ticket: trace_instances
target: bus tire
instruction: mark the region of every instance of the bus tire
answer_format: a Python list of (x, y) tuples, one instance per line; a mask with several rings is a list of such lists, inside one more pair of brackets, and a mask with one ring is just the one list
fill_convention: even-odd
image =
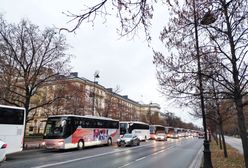
[(84, 141), (83, 140), (79, 140), (78, 143), (77, 148), (80, 150), (84, 149)]
[(107, 145), (108, 146), (112, 145), (112, 139), (110, 138), (108, 138)]

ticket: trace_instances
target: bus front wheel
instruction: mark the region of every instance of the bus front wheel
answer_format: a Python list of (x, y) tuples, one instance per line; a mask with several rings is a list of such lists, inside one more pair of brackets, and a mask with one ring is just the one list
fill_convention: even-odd
[(81, 150), (84, 148), (84, 141), (82, 140), (81, 139), (78, 143), (78, 149)]

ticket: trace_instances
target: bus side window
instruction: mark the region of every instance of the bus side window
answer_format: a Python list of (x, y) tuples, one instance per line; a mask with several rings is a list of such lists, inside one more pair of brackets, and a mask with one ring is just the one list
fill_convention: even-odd
[(85, 126), (85, 122), (82, 118), (80, 121), (80, 125), (83, 129)]
[(97, 122), (93, 119), (91, 119), (90, 122), (90, 128), (96, 128), (97, 126)]
[(89, 121), (85, 121), (85, 126), (86, 128), (90, 128), (90, 122)]
[(80, 123), (80, 121), (79, 120), (75, 118), (74, 121), (74, 129), (77, 129), (79, 127)]
[(113, 122), (113, 128), (117, 128), (118, 130), (119, 126), (119, 122), (115, 121), (117, 122)]

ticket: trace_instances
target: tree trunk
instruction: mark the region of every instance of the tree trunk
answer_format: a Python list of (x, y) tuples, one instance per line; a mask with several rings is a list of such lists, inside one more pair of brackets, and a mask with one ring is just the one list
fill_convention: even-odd
[(217, 145), (219, 146), (218, 137), (218, 133), (214, 134), (213, 133), (213, 137)]
[[(25, 143), (26, 131), (27, 127), (26, 129), (27, 125), (27, 121), (29, 112), (30, 101), (30, 97), (28, 96), (26, 96), (25, 103), (24, 102), (24, 107), (26, 111), (25, 120), (24, 132), (23, 143), (23, 149), (25, 147)], [(26, 90), (26, 95), (28, 93)]]
[(244, 156), (244, 157), (246, 168), (248, 168), (248, 141), (246, 129), (245, 123), (245, 119), (243, 111), (242, 100), (243, 99), (239, 99), (239, 100), (235, 102), (237, 111), (238, 124), (239, 128), (239, 132), (241, 139), (243, 148)]
[(241, 138), (244, 154), (245, 166), (248, 168), (248, 139), (246, 133), (245, 117), (244, 116), (242, 99), (242, 97), (243, 99), (241, 87), (242, 89), (241, 83), (239, 78), (241, 74), (239, 74), (238, 64), (238, 60), (236, 56), (236, 51), (235, 44), (233, 36), (234, 31), (233, 33), (232, 27), (230, 21), (230, 17), (228, 13), (228, 6), (226, 3), (226, 1), (222, 1), (223, 11), (225, 17), (227, 30), (228, 39), (230, 47), (231, 54), (232, 74), (233, 82), (234, 86), (233, 95), (236, 108), (237, 112), (237, 116), (239, 129), (239, 133)]
[(224, 152), (224, 157), (227, 158), (228, 157), (226, 145), (225, 141), (225, 137), (224, 136), (222, 123), (220, 123), (220, 128), (221, 136), (223, 144)]
[(219, 133), (219, 140), (220, 148), (222, 151), (222, 146), (221, 133)]

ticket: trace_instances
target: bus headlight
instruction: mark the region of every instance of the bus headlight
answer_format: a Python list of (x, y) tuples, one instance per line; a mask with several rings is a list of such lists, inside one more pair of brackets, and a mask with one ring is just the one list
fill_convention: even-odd
[(63, 146), (64, 145), (64, 141), (60, 141), (57, 143), (59, 146)]

